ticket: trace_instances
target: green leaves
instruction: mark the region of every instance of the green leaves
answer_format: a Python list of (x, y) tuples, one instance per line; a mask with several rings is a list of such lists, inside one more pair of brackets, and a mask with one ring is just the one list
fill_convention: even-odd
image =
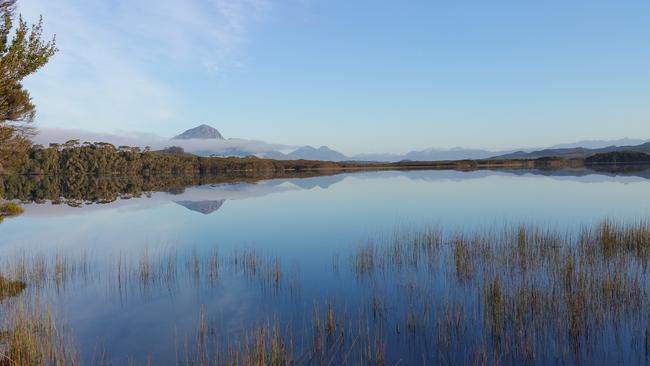
[[(26, 77), (34, 73), (44, 66), (57, 51), (55, 37), (48, 41), (43, 40), (43, 22), (41, 18), (37, 24), (29, 26), (23, 18), (19, 16), (17, 27), (13, 29), (14, 24), (16, 0), (0, 0), (0, 174), (12, 167), (21, 161), (29, 145), (29, 137), (32, 131), (26, 124), (34, 121), (36, 110), (27, 91), (20, 82)], [(13, 39), (8, 39), (13, 32)]]
[[(46, 64), (49, 60), (58, 50), (55, 43), (55, 38), (49, 41), (42, 40), (43, 24), (42, 17), (38, 23), (29, 27), (27, 23), (19, 16), (18, 26), (10, 43), (4, 41), (5, 45), (0, 50), (0, 78), (4, 81), (8, 81), (19, 82), (27, 76), (35, 72)], [(5, 24), (11, 28), (12, 23), (10, 15), (5, 14)], [(0, 34), (4, 34), (8, 30), (2, 29)]]

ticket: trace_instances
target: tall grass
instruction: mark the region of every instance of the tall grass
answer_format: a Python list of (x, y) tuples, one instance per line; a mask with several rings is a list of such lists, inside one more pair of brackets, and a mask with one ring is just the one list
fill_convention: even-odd
[(56, 366), (73, 366), (79, 364), (79, 356), (74, 345), (65, 332), (55, 321), (51, 311), (33, 303), (22, 302), (13, 308), (5, 319), (7, 329), (0, 338), (6, 345), (5, 349), (0, 353), (0, 366), (33, 366), (37, 365)]
[[(199, 312), (196, 335), (188, 338), (178, 355), (178, 365), (263, 365), (443, 364), (590, 363), (594, 362), (643, 363), (650, 354), (650, 280), (647, 267), (650, 256), (650, 227), (647, 222), (619, 223), (609, 220), (572, 232), (559, 232), (525, 224), (472, 233), (444, 232), (439, 229), (393, 235), (384, 240), (372, 241), (350, 248), (348, 266), (340, 265), (340, 252), (324, 263), (336, 280), (351, 278), (352, 291), (339, 292), (325, 285), (317, 290), (324, 295), (292, 302), (285, 309), (265, 308), (263, 296), (259, 316), (252, 318), (234, 333), (220, 329), (203, 307)], [(49, 257), (23, 254), (0, 262), (0, 275), (19, 282), (0, 282), (0, 289), (27, 286), (34, 293), (49, 287), (65, 291), (67, 282), (102, 280), (120, 293), (135, 290), (142, 295), (157, 289), (177, 290), (179, 283), (202, 287), (239, 277), (272, 296), (300, 296), (294, 273), (286, 269), (281, 258), (250, 249), (240, 249), (224, 254), (218, 251), (179, 253), (175, 250), (156, 252), (144, 251), (137, 256), (119, 254), (115, 259), (98, 261), (86, 255)], [(56, 355), (55, 360), (76, 361), (77, 353), (70, 350), (68, 339), (47, 325), (54, 321), (48, 312), (40, 312), (20, 310), (7, 313), (9, 328), (21, 331), (8, 343), (22, 354)], [(43, 345), (36, 334), (50, 334), (52, 339), (65, 339)], [(30, 321), (45, 324), (30, 328)], [(293, 312), (312, 316), (291, 317)]]
[(10, 280), (1, 276), (0, 277), (0, 301), (4, 300), (4, 299), (17, 296), (26, 288), (26, 284), (23, 282)]

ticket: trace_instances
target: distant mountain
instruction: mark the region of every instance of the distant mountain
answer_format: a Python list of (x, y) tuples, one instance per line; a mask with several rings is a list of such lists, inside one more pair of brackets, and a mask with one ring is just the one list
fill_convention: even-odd
[(287, 154), (277, 151), (270, 151), (260, 154), (262, 156), (269, 159), (282, 160), (301, 160), (299, 159), (310, 160), (335, 161), (343, 161), (350, 160), (350, 158), (339, 152), (331, 149), (326, 146), (322, 146), (318, 149), (311, 146), (303, 146)]
[(304, 146), (286, 155), (288, 159), (292, 160), (297, 159), (313, 160), (336, 161), (342, 161), (350, 159), (343, 154), (337, 151), (331, 149), (326, 146), (322, 146), (317, 149), (311, 146)]
[(650, 140), (639, 139), (631, 138), (626, 138), (611, 140), (586, 140), (570, 143), (563, 144), (559, 144), (549, 147), (549, 149), (555, 149), (576, 148), (580, 147), (590, 149), (596, 149), (608, 147), (613, 146), (631, 146), (640, 145), (650, 141)]
[(620, 152), (624, 151), (646, 153), (650, 153), (650, 142), (638, 145), (626, 146), (610, 146), (602, 148), (592, 149), (580, 147), (574, 148), (546, 149), (530, 152), (526, 152), (520, 151), (508, 154), (500, 155), (492, 157), (492, 159), (534, 159), (544, 157), (577, 158), (585, 158), (597, 154), (602, 154), (614, 152)]
[(200, 139), (211, 139), (224, 140), (224, 138), (217, 129), (205, 124), (200, 125), (200, 126), (187, 130), (181, 134), (176, 136), (171, 139), (175, 140)]
[(288, 160), (287, 155), (282, 153), (283, 152), (275, 151), (268, 151), (260, 154), (259, 155), (264, 158), (276, 160)]
[(360, 154), (352, 156), (348, 156), (324, 146), (317, 149), (310, 146), (304, 146), (288, 154), (284, 154), (277, 151), (271, 151), (260, 154), (265, 158), (281, 160), (295, 160), (299, 159), (312, 160), (343, 161), (385, 162), (395, 162), (404, 160), (421, 161), (455, 160), (470, 159), (485, 159), (501, 153), (508, 153), (512, 151), (492, 152), (485, 150), (456, 148), (447, 150), (435, 149), (428, 149), (417, 151), (412, 151), (406, 154)]
[(211, 201), (207, 200), (205, 201), (176, 201), (176, 203), (192, 211), (198, 212), (207, 215), (212, 213), (220, 209), (226, 200), (217, 200)]
[(486, 159), (495, 155), (509, 153), (513, 151), (507, 151), (495, 152), (479, 149), (454, 148), (446, 150), (433, 148), (423, 150), (411, 151), (406, 154), (401, 155), (397, 154), (362, 154), (356, 155), (350, 158), (351, 160), (364, 161), (369, 161), (394, 162), (406, 160), (415, 161), (436, 161), (453, 160), (476, 159)]
[(492, 156), (496, 153), (478, 149), (471, 149), (455, 148), (450, 150), (428, 149), (417, 151), (411, 151), (404, 156), (403, 160), (424, 161), (449, 160), (478, 159), (484, 159)]
[(281, 160), (315, 160), (339, 162), (344, 161), (381, 162), (416, 161), (437, 161), (475, 159), (534, 159), (542, 157), (585, 158), (592, 155), (619, 151), (650, 152), (650, 144), (649, 140), (626, 138), (615, 140), (585, 140), (572, 143), (560, 144), (539, 150), (528, 149), (501, 151), (491, 151), (480, 149), (467, 149), (463, 148), (414, 150), (404, 154), (361, 154), (349, 156), (325, 146), (317, 148), (310, 146), (304, 146), (286, 154), (274, 149), (263, 152), (255, 152), (231, 139), (227, 140), (213, 127), (204, 124), (188, 130), (172, 139), (177, 140), (210, 140), (223, 141), (229, 145), (214, 145), (204, 146), (200, 148), (196, 147), (189, 152), (202, 156), (242, 157), (254, 155), (270, 159)]

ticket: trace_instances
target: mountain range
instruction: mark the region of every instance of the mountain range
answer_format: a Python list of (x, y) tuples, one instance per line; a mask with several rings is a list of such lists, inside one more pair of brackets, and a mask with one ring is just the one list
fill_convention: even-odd
[(614, 145), (601, 148), (586, 148), (582, 147), (560, 148), (552, 148), (533, 151), (531, 152), (519, 151), (512, 153), (495, 156), (491, 159), (534, 159), (544, 157), (557, 157), (570, 159), (575, 158), (585, 158), (597, 154), (608, 153), (618, 151), (626, 151), (646, 153), (650, 153), (650, 142), (646, 142), (638, 145)]
[[(340, 162), (345, 161), (392, 162), (407, 160), (419, 161), (474, 159), (486, 159), (498, 154), (510, 153), (515, 151), (506, 151), (494, 152), (485, 150), (456, 148), (447, 150), (437, 149), (428, 149), (408, 152), (407, 154), (361, 154), (349, 156), (325, 146), (317, 148), (310, 146), (303, 146), (291, 151), (272, 150), (253, 152), (248, 150), (244, 147), (215, 147), (211, 148), (191, 149), (187, 151), (202, 156), (235, 156), (240, 157), (254, 155), (260, 157), (279, 160), (319, 160)], [(218, 130), (208, 125), (204, 124), (188, 130), (173, 138), (172, 141), (179, 142), (183, 140), (226, 140)]]
[(132, 131), (119, 134), (98, 133), (82, 130), (47, 128), (41, 128), (34, 138), (34, 143), (46, 146), (52, 143), (64, 143), (69, 140), (76, 139), (83, 141), (106, 142), (119, 146), (131, 146), (148, 147), (154, 150), (160, 150), (172, 146), (182, 147), (186, 152), (201, 156), (235, 156), (239, 157), (250, 156), (282, 160), (296, 160), (301, 159), (335, 161), (388, 162), (411, 161), (435, 161), (496, 158), (503, 159), (518, 159), (554, 156), (571, 158), (622, 150), (648, 152), (647, 140), (626, 138), (617, 140), (589, 140), (538, 148), (528, 148), (497, 151), (463, 148), (414, 150), (403, 154), (384, 153), (347, 155), (326, 146), (317, 147), (275, 144), (262, 141), (237, 138), (226, 138), (216, 128), (203, 124), (186, 131), (170, 139), (153, 134)]
[[(650, 142), (646, 140), (625, 138), (617, 140), (587, 140), (571, 143), (554, 145), (548, 148), (493, 151), (478, 149), (467, 149), (458, 147), (450, 149), (428, 149), (411, 151), (405, 154), (361, 154), (349, 156), (325, 146), (317, 148), (310, 146), (302, 146), (290, 151), (282, 151), (275, 149), (263, 151), (248, 151), (245, 146), (232, 146), (208, 149), (204, 147), (200, 149), (190, 150), (188, 152), (204, 156), (247, 156), (254, 155), (260, 157), (279, 160), (319, 160), (339, 162), (344, 161), (383, 162), (412, 161), (436, 161), (474, 159), (530, 159), (544, 157), (584, 158), (593, 154), (624, 150), (640, 152), (650, 152)], [(218, 130), (208, 125), (204, 124), (188, 130), (173, 138), (172, 141), (187, 140), (226, 140)]]

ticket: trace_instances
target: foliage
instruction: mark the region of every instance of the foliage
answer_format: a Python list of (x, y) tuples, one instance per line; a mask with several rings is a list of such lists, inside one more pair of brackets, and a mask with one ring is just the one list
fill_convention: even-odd
[[(0, 172), (15, 168), (30, 145), (29, 136), (34, 132), (28, 126), (35, 118), (35, 107), (27, 90), (23, 87), (22, 82), (24, 78), (34, 73), (44, 66), (57, 51), (54, 39), (44, 42), (42, 34), (43, 30), (41, 18), (37, 24), (29, 26), (20, 16), (14, 30), (15, 10), (15, 0), (0, 0)], [(13, 32), (13, 39), (8, 38)]]
[(244, 158), (223, 158), (201, 157), (189, 154), (149, 151), (142, 151), (138, 148), (125, 146), (117, 147), (108, 143), (93, 143), (85, 142), (81, 145), (78, 140), (72, 140), (62, 144), (52, 144), (47, 148), (37, 145), (30, 148), (17, 173), (29, 175), (50, 175), (72, 177), (77, 177), (85, 175), (102, 176), (132, 176), (214, 174), (229, 174), (235, 172), (273, 173), (294, 170), (337, 168), (339, 164), (315, 161), (276, 161), (252, 157)]

